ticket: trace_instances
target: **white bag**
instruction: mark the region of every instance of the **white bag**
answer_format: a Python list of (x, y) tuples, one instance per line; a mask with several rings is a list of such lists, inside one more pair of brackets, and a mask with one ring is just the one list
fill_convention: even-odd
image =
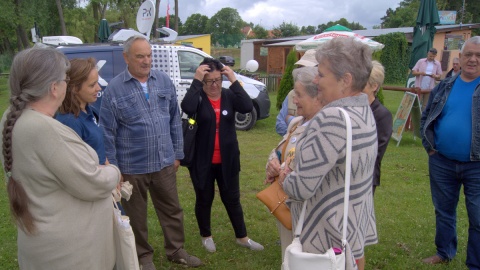
[(290, 245), (286, 248), (284, 261), (281, 267), (285, 270), (308, 270), (312, 269), (321, 270), (345, 270), (345, 251), (344, 249), (340, 255), (336, 255), (332, 247), (327, 252), (323, 254), (319, 254), (307, 253), (302, 251), (302, 244), (297, 236)]
[(346, 163), (345, 180), (344, 203), (344, 214), (343, 221), (342, 244), (343, 246), (341, 254), (336, 255), (333, 248), (328, 249), (326, 253), (322, 254), (317, 254), (304, 252), (299, 238), (302, 230), (305, 216), (307, 200), (303, 204), (302, 209), (295, 232), (295, 237), (290, 245), (286, 248), (284, 258), (282, 265), (282, 270), (345, 270), (346, 263), (345, 258), (346, 235), (348, 223), (348, 211), (350, 186), (351, 166), (352, 134), (351, 120), (347, 112), (343, 108), (338, 108), (344, 115), (346, 119), (346, 128), (347, 132), (346, 137)]
[(114, 206), (114, 212), (113, 216), (114, 220), (114, 232), (116, 255), (116, 259), (115, 270), (139, 270), (139, 264), (136, 250), (135, 239), (132, 228), (131, 229), (129, 218), (128, 216), (121, 215), (121, 212), (118, 208), (115, 200), (113, 200)]

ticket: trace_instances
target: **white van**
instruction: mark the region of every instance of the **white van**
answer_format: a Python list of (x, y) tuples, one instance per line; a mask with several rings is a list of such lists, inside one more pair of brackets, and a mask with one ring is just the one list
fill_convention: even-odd
[[(200, 50), (192, 47), (172, 45), (152, 44), (152, 69), (163, 71), (168, 74), (176, 86), (178, 102), (181, 102), (192, 82), (196, 69), (204, 58), (211, 56)], [(99, 83), (103, 90), (98, 94), (98, 99), (94, 106), (98, 111), (100, 107), (101, 99), (104, 90), (110, 80), (124, 70), (126, 67), (122, 54), (123, 50), (123, 46), (118, 44), (91, 44), (89, 45), (67, 46), (58, 47), (57, 49), (63, 52), (69, 59), (94, 57), (97, 61), (97, 65), (99, 69)], [(236, 74), (237, 78), (251, 98), (254, 104), (254, 108), (251, 113), (245, 114), (236, 113), (236, 128), (239, 130), (248, 130), (252, 128), (257, 120), (263, 119), (269, 117), (270, 102), (266, 87), (263, 83), (249, 78), (242, 75)], [(230, 87), (230, 83), (225, 76), (222, 86), (226, 88)]]

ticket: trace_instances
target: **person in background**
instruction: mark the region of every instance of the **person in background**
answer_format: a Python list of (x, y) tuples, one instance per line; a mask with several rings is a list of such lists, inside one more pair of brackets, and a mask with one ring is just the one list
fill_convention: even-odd
[[(193, 81), (181, 104), (182, 111), (189, 115), (197, 114), (196, 120), (198, 124), (194, 157), (191, 165), (188, 169), (192, 180), (196, 196), (195, 207), (195, 213), (201, 237), (202, 244), (207, 251), (216, 252), (216, 246), (213, 240), (211, 229), (211, 210), (215, 192), (215, 180), (217, 183), (221, 199), (226, 209), (234, 230), (237, 244), (252, 250), (264, 250), (263, 246), (248, 237), (240, 199), (240, 184), (239, 180), (240, 164), (240, 154), (235, 127), (235, 112), (246, 113), (253, 109), (253, 103), (230, 67), (224, 65), (218, 60), (211, 58), (205, 58), (196, 70)], [(222, 75), (226, 76), (231, 83), (230, 89), (222, 88)]]
[(138, 35), (129, 38), (124, 44), (123, 55), (128, 68), (111, 80), (104, 93), (100, 111), (100, 125), (103, 129), (106, 156), (109, 162), (116, 165), (120, 168), (124, 180), (129, 182), (133, 187), (132, 195), (129, 201), (122, 200), (122, 206), (129, 217), (135, 237), (138, 258), (143, 270), (156, 269), (153, 263), (154, 249), (148, 242), (147, 211), (148, 191), (163, 232), (165, 252), (168, 260), (180, 264), (190, 267), (198, 267), (203, 263), (196, 257), (188, 254), (184, 248), (185, 238), (184, 234), (183, 211), (180, 205), (177, 189), (176, 174), (180, 161), (184, 157), (183, 150), (183, 140), (180, 117), (175, 86), (166, 73), (156, 70), (151, 70), (152, 58), (152, 51), (151, 46), (145, 36)]
[[(304, 252), (322, 254), (332, 247), (342, 247), (342, 222), (344, 210), (344, 201), (346, 158), (346, 125), (344, 116), (337, 106), (346, 109), (353, 125), (351, 167), (353, 168), (351, 178), (346, 251), (346, 270), (357, 269), (356, 259), (360, 270), (364, 270), (364, 247), (378, 242), (373, 203), (372, 188), (374, 165), (377, 153), (377, 137), (375, 120), (369, 105), (368, 98), (362, 91), (367, 83), (372, 69), (371, 50), (368, 46), (352, 38), (337, 37), (325, 43), (317, 52), (318, 72), (314, 82), (317, 86), (323, 107), (310, 122), (305, 131), (298, 137), (294, 160), (295, 164), (294, 170), (287, 166), (281, 171), (278, 181), (283, 184), (283, 188), (288, 195), (294, 230), (297, 224), (304, 201), (307, 202), (303, 228), (300, 238)], [(354, 209), (363, 209), (359, 213)]]
[[(437, 54), (437, 50), (435, 48), (431, 48), (428, 52), (426, 58), (419, 59), (415, 65), (412, 69), (412, 75), (416, 76), (415, 82), (415, 86), (423, 90), (421, 91), (431, 91), (435, 85), (435, 81), (440, 79), (442, 75), (441, 63), (437, 60), (435, 58)], [(429, 93), (425, 93), (420, 95), (420, 100), (422, 107), (422, 111), (424, 110), (427, 103), (429, 97)]]
[(460, 75), (445, 79), (433, 89), (427, 106), (421, 117), (421, 125), (422, 143), (429, 156), (429, 171), (432, 200), (435, 209), (436, 225), (435, 243), (436, 247), (436, 254), (422, 260), (428, 264), (436, 264), (448, 262), (455, 257), (458, 244), (456, 222), (456, 211), (462, 185), (464, 193), (469, 222), (466, 264), (469, 269), (480, 269), (480, 131), (479, 127), (480, 115), (480, 36), (475, 36), (465, 42), (460, 52), (460, 62), (461, 70)]
[[(298, 109), (298, 117), (294, 118), (289, 125), (287, 132), (276, 148), (271, 151), (266, 167), (266, 177), (265, 184), (274, 182), (279, 175), (281, 168), (281, 164), (285, 162), (288, 158), (293, 161), (297, 140), (306, 128), (310, 121), (318, 112), (322, 108), (317, 87), (313, 82), (317, 73), (316, 67), (304, 67), (293, 70), (294, 86), (295, 95), (293, 97), (293, 101)], [(283, 260), (286, 247), (292, 242), (293, 238), (292, 231), (287, 229), (277, 220), (277, 227), (279, 231), (282, 251), (282, 260)], [(294, 161), (284, 165), (289, 166), (292, 170), (296, 167)]]
[(387, 108), (382, 105), (377, 97), (377, 94), (384, 81), (384, 68), (380, 62), (376, 61), (372, 61), (372, 70), (368, 81), (363, 91), (368, 97), (369, 103), (375, 119), (377, 130), (378, 149), (373, 178), (373, 195), (374, 195), (376, 187), (380, 185), (381, 167), (381, 162), (386, 151), (392, 132), (393, 121), (391, 112)]
[(460, 61), (458, 57), (454, 57), (456, 58), (453, 58), (452, 63), (453, 66), (451, 70), (447, 73), (445, 78), (453, 77), (459, 74), (461, 70), (460, 63)]
[[(282, 103), (282, 106), (276, 119), (276, 131), (279, 135), (283, 136), (286, 134), (288, 125), (293, 118), (297, 116), (297, 109), (293, 101), (294, 90), (291, 90), (287, 95)], [(295, 63), (299, 68), (304, 67), (314, 67), (318, 64), (315, 58), (315, 49), (310, 49), (312, 50), (307, 50), (300, 60)]]
[(52, 48), (40, 48), (34, 47), (20, 52), (16, 55), (11, 66), (9, 79), (10, 93), (10, 106), (4, 114), (1, 122), (3, 129), (1, 134), (3, 154), (1, 160), (5, 173), (11, 212), (17, 225), (18, 263), (20, 269), (113, 269), (115, 264), (115, 243), (113, 229), (113, 209), (111, 192), (120, 181), (120, 172), (115, 165), (100, 165), (97, 153), (89, 146), (71, 129), (52, 118), (64, 99), (69, 78), (66, 74), (70, 66), (68, 59), (59, 51)]

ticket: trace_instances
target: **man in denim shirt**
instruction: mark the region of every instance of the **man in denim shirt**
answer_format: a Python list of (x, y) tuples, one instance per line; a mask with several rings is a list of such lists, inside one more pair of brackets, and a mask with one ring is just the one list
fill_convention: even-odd
[(126, 70), (111, 80), (104, 93), (100, 113), (100, 124), (103, 129), (106, 154), (109, 162), (119, 167), (125, 181), (129, 181), (133, 186), (132, 196), (129, 201), (123, 200), (122, 204), (126, 213), (130, 218), (132, 228), (135, 235), (137, 253), (142, 270), (155, 269), (153, 262), (153, 248), (148, 242), (147, 211), (147, 191), (149, 192), (164, 235), (164, 246), (168, 260), (192, 267), (196, 267), (202, 264), (198, 258), (191, 256), (183, 249), (184, 239), (183, 211), (179, 203), (176, 182), (176, 172), (183, 155), (183, 140), (179, 110), (176, 94), (176, 90), (170, 78), (163, 72), (151, 69), (151, 62), (152, 53), (151, 46), (145, 36), (134, 36), (125, 41), (123, 53), (127, 66)]
[(435, 242), (437, 250), (435, 255), (423, 260), (426, 264), (435, 264), (447, 262), (453, 259), (457, 251), (456, 212), (461, 186), (464, 186), (465, 199), (469, 222), (466, 265), (471, 269), (480, 269), (480, 128), (479, 124), (480, 118), (480, 35), (466, 41), (460, 53), (460, 62), (461, 68), (460, 75), (456, 75), (443, 81), (433, 89), (426, 108), (422, 115), (421, 122), (422, 142), (429, 156), (429, 170), (432, 199), (435, 208), (436, 222), (436, 231)]

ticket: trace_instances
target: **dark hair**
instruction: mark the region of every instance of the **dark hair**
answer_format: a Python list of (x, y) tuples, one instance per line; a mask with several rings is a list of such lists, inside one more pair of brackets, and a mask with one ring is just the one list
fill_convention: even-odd
[(436, 48), (432, 48), (428, 51), (431, 53), (435, 55), (437, 54), (437, 49)]
[(215, 70), (221, 71), (224, 66), (219, 60), (210, 57), (206, 57), (200, 64), (201, 65), (208, 65), (210, 72), (217, 71)]
[(4, 125), (2, 135), (2, 145), (4, 164), (4, 169), (6, 173), (7, 185), (7, 191), (9, 199), (11, 212), (18, 227), (23, 230), (26, 234), (34, 234), (36, 229), (33, 217), (29, 209), (28, 201), (29, 203), (28, 195), (20, 182), (13, 178), (12, 174), (13, 160), (13, 131), (15, 123), (21, 116), (23, 111), (29, 103), (37, 101), (47, 96), (50, 91), (52, 83), (61, 81), (70, 67), (69, 62), (63, 53), (52, 48), (33, 47), (20, 52), (15, 56), (11, 67), (9, 79), (10, 93), (10, 104)]
[(81, 110), (79, 101), (77, 95), (81, 88), (83, 84), (88, 78), (92, 70), (96, 69), (96, 60), (93, 58), (84, 59), (78, 58), (70, 60), (70, 69), (67, 73), (67, 75), (70, 79), (69, 84), (68, 82), (65, 98), (62, 104), (59, 108), (59, 112), (64, 114), (71, 113), (78, 117)]

